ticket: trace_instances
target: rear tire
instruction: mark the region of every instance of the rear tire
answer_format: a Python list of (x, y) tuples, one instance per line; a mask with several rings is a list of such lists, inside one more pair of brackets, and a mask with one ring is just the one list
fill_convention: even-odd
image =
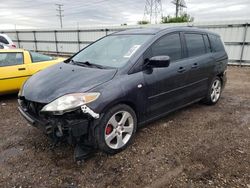
[(106, 112), (102, 119), (100, 123), (96, 128), (95, 133), (95, 138), (98, 145), (98, 148), (102, 151), (109, 154), (114, 154), (119, 152), (125, 149), (131, 142), (135, 134), (137, 127), (137, 120), (136, 115), (133, 109), (127, 105), (123, 104), (122, 104), (115, 106)]
[(203, 101), (204, 103), (208, 105), (212, 105), (216, 104), (219, 100), (221, 95), (222, 89), (222, 82), (221, 80), (217, 75), (212, 81), (211, 83), (206, 97)]

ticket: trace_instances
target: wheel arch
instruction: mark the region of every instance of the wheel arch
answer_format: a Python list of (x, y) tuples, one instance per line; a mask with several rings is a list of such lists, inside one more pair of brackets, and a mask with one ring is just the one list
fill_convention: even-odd
[(222, 72), (216, 75), (216, 76), (220, 78), (222, 84), (224, 87), (225, 82), (224, 84), (224, 78), (223, 80), (224, 74), (224, 72)]
[(103, 113), (107, 112), (108, 109), (110, 109), (115, 106), (122, 104), (124, 104), (128, 106), (133, 109), (137, 117), (138, 120), (138, 110), (135, 104), (136, 103), (131, 102), (133, 101), (125, 100), (118, 100), (120, 101), (116, 101), (109, 104), (104, 107), (103, 112)]

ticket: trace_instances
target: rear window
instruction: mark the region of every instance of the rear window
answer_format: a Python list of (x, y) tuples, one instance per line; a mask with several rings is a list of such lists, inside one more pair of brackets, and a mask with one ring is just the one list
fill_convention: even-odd
[(6, 40), (8, 39), (6, 39), (2, 36), (0, 36), (0, 43), (8, 44), (10, 43)]
[(8, 66), (19, 65), (23, 64), (23, 54), (20, 52), (17, 53), (13, 52), (6, 53), (8, 52), (4, 53), (0, 53), (0, 67)]
[(198, 56), (206, 53), (206, 49), (203, 38), (202, 34), (185, 34), (185, 37), (187, 46), (188, 56), (190, 57), (194, 56)]
[(224, 46), (219, 36), (214, 35), (210, 34), (209, 37), (211, 43), (212, 49), (213, 52), (217, 52), (224, 51)]
[(30, 52), (30, 55), (33, 63), (39, 62), (48, 61), (55, 59), (54, 57), (49, 56), (34, 52)]

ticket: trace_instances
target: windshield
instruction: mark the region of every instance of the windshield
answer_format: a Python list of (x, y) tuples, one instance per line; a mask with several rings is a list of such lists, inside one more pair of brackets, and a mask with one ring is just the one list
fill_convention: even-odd
[(114, 35), (112, 36), (108, 36), (104, 38), (89, 46), (75, 56), (72, 60), (75, 62), (83, 63), (85, 62), (106, 67), (118, 68), (124, 66), (128, 61), (131, 56), (152, 36), (148, 35)]

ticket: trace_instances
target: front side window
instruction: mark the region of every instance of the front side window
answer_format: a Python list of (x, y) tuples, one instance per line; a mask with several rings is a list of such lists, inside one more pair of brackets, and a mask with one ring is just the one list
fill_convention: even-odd
[(187, 47), (188, 55), (189, 57), (198, 56), (206, 53), (206, 50), (204, 42), (202, 35), (203, 34), (185, 34), (186, 43)]
[(88, 62), (92, 64), (98, 65), (106, 67), (118, 68), (124, 66), (129, 60), (138, 50), (147, 40), (153, 36), (150, 35), (112, 35), (104, 38), (94, 43), (83, 50), (74, 57), (72, 59), (73, 61), (81, 63)]
[(182, 55), (181, 50), (181, 43), (179, 34), (175, 33), (177, 34), (170, 34), (165, 36), (161, 38), (155, 43), (153, 45), (151, 49), (152, 49), (152, 56), (161, 56), (166, 55), (164, 56), (169, 56), (171, 61), (175, 61), (179, 59), (181, 59)]
[(0, 67), (11, 66), (15, 65), (19, 65), (23, 64), (23, 54), (19, 52), (18, 53), (12, 52), (3, 52), (5, 53), (0, 53)]
[(39, 62), (48, 61), (55, 59), (54, 57), (49, 56), (34, 52), (30, 52), (30, 55), (33, 63)]

